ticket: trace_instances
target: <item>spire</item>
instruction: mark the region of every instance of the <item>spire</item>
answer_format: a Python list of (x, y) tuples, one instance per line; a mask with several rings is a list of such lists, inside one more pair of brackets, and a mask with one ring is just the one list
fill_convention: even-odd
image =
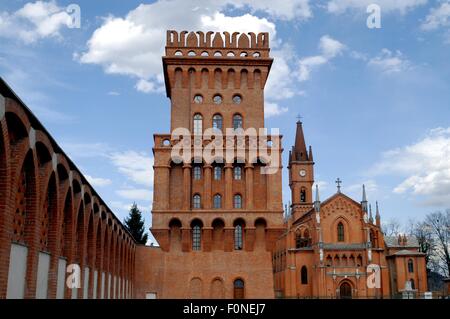
[(308, 157), (310, 161), (313, 161), (313, 156), (312, 147), (310, 144), (309, 149)]
[(373, 220), (372, 211), (371, 204), (369, 204), (369, 223), (373, 224)]
[(367, 199), (365, 187), (364, 183), (363, 185), (363, 189), (362, 198), (361, 204), (363, 212), (367, 213), (368, 208), (367, 205), (368, 204)]
[(292, 160), (297, 161), (307, 161), (309, 160), (306, 147), (304, 135), (301, 120), (297, 121), (297, 127), (296, 131), (295, 146), (293, 147), (292, 156)]
[(380, 213), (379, 212), (379, 208), (377, 200), (376, 202), (376, 225), (380, 227), (381, 223), (380, 219), (381, 219)]
[(317, 184), (316, 185), (316, 191), (315, 195), (314, 208), (316, 212), (320, 212), (320, 203), (319, 192), (319, 188)]

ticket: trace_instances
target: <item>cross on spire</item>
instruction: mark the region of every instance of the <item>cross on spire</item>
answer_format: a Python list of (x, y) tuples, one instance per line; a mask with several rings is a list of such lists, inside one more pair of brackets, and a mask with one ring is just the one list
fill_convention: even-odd
[(299, 114), (298, 113), (296, 117), (299, 122), (300, 122), (302, 118), (303, 117)]
[(340, 193), (341, 193), (341, 188), (340, 184), (343, 182), (339, 179), (341, 178), (336, 178), (338, 179), (334, 182), (337, 184), (337, 192)]

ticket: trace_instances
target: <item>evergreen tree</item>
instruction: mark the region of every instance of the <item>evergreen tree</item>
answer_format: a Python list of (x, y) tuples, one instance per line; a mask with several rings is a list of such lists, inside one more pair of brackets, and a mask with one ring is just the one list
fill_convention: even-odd
[(125, 226), (135, 239), (137, 243), (142, 244), (146, 244), (148, 235), (145, 231), (144, 222), (141, 211), (140, 211), (137, 206), (134, 202), (130, 209), (130, 212), (128, 218), (125, 218), (124, 222)]

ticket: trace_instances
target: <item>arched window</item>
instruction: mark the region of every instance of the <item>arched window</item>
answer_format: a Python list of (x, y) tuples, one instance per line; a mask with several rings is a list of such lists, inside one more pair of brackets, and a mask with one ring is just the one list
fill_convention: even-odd
[(413, 261), (414, 260), (410, 259), (408, 261), (408, 271), (409, 273), (413, 273), (414, 272), (414, 268)]
[(234, 129), (243, 128), (243, 120), (241, 115), (237, 114), (233, 116), (233, 127)]
[(193, 208), (198, 209), (202, 208), (201, 207), (201, 198), (199, 194), (195, 194), (193, 197)]
[(234, 249), (237, 250), (242, 250), (243, 248), (243, 225), (242, 223), (238, 223), (235, 225), (234, 232)]
[(241, 195), (238, 194), (234, 196), (234, 208), (239, 209), (243, 208), (242, 207), (242, 199)]
[(201, 167), (199, 166), (194, 166), (193, 173), (194, 180), (200, 180), (201, 178)]
[(240, 279), (238, 279), (234, 281), (234, 292), (233, 290), (234, 299), (243, 299), (245, 296), (244, 292), (245, 286), (244, 281)]
[(237, 180), (241, 180), (242, 178), (242, 168), (240, 166), (236, 166), (234, 169), (234, 179)]
[(193, 225), (192, 230), (192, 250), (197, 251), (201, 250), (201, 225), (198, 223), (197, 223)]
[(215, 166), (214, 169), (214, 180), (221, 180), (222, 172), (222, 168), (219, 166)]
[(306, 190), (303, 188), (302, 187), (300, 194), (300, 200), (302, 203), (306, 202)]
[(343, 242), (344, 240), (344, 224), (343, 226), (342, 222), (338, 222), (340, 223), (337, 226), (337, 238), (339, 242)]
[(302, 238), (300, 233), (297, 233), (296, 236), (296, 248), (301, 248), (302, 246)]
[(411, 286), (411, 290), (412, 288), (414, 291), (415, 287), (415, 283), (413, 279), (410, 279)]
[(308, 284), (308, 279), (307, 268), (306, 266), (302, 266), (301, 271), (301, 284)]
[(193, 123), (193, 127), (194, 135), (202, 135), (202, 130), (203, 132), (202, 126), (202, 122), (203, 120), (201, 115), (199, 114), (195, 114), (194, 116)]
[(216, 131), (222, 131), (223, 125), (223, 120), (221, 115), (217, 114), (213, 116), (212, 126), (215, 132)]
[(214, 195), (213, 207), (216, 209), (220, 209), (222, 205), (221, 206), (222, 200), (222, 198), (220, 194), (215, 194), (217, 195)]

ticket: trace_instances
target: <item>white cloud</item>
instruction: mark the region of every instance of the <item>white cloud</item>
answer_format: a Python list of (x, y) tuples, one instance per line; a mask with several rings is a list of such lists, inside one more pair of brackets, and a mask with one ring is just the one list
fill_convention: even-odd
[(137, 201), (152, 201), (153, 197), (153, 193), (152, 191), (148, 189), (129, 188), (127, 189), (123, 189), (116, 191), (117, 194), (122, 197), (126, 199)]
[(297, 75), (299, 81), (306, 81), (310, 79), (312, 70), (318, 67), (327, 63), (334, 58), (342, 53), (346, 48), (346, 46), (340, 42), (327, 35), (321, 37), (319, 44), (320, 55), (306, 57), (299, 60), (298, 67)]
[(315, 193), (315, 188), (317, 184), (319, 188), (319, 195), (320, 193), (320, 192), (327, 189), (329, 184), (328, 182), (324, 181), (316, 181), (313, 185), (313, 190)]
[[(294, 79), (291, 63), (286, 55), (287, 50), (276, 37), (276, 25), (268, 19), (303, 21), (309, 19), (312, 15), (308, 0), (298, 0), (284, 1), (274, 6), (272, 1), (264, 0), (259, 1), (239, 0), (221, 0), (212, 2), (204, 0), (190, 1), (176, 0), (172, 1), (160, 1), (150, 4), (142, 4), (123, 17), (108, 16), (103, 23), (92, 35), (87, 44), (87, 51), (80, 53), (75, 53), (73, 57), (81, 63), (101, 65), (107, 74), (120, 74), (136, 78), (135, 89), (144, 93), (164, 93), (164, 84), (161, 65), (161, 57), (164, 53), (166, 30), (171, 29), (179, 30), (208, 31), (270, 32), (272, 54), (275, 59), (267, 85), (266, 96), (268, 100), (277, 100), (290, 98), (297, 94), (293, 81)], [(233, 9), (246, 10), (250, 12), (241, 15), (227, 16), (222, 12), (226, 9)], [(267, 17), (257, 17), (255, 13), (263, 13)]]
[(426, 137), (413, 144), (385, 152), (381, 160), (373, 169), (373, 174), (377, 175), (381, 174), (394, 173), (398, 174), (404, 177), (403, 181), (395, 187), (394, 192), (400, 194), (406, 194), (421, 195), (426, 198), (423, 204), (450, 207), (450, 128), (437, 128), (429, 131)]
[(252, 0), (227, 0), (223, 1), (216, 1), (225, 4), (230, 4), (237, 8), (246, 7), (250, 9), (253, 14), (259, 11), (269, 14), (272, 17), (277, 18), (283, 20), (291, 20), (295, 19), (302, 20), (307, 20), (313, 16), (312, 11), (310, 7), (309, 0), (292, 0), (280, 1), (275, 4), (272, 0), (260, 0), (256, 1)]
[(379, 69), (382, 73), (389, 74), (397, 73), (405, 71), (411, 69), (412, 66), (410, 61), (398, 50), (393, 52), (388, 49), (384, 48), (379, 55), (369, 60), (368, 65), (375, 68)]
[(336, 14), (340, 14), (345, 12), (349, 10), (355, 10), (353, 9), (362, 10), (365, 14), (366, 9), (369, 5), (374, 3), (380, 6), (382, 13), (384, 12), (388, 13), (396, 11), (400, 12), (401, 14), (405, 14), (406, 12), (415, 8), (416, 7), (426, 4), (428, 0), (376, 0), (378, 1), (370, 0), (330, 0), (327, 5), (328, 12)]
[(119, 92), (115, 91), (109, 91), (107, 94), (111, 96), (118, 96), (121, 94)]
[(162, 92), (160, 93), (164, 92), (164, 87), (163, 85), (159, 85), (155, 82), (151, 82), (147, 80), (144, 79), (140, 79), (137, 83), (135, 87), (138, 91), (145, 93)]
[(429, 13), (422, 24), (421, 29), (425, 31), (429, 31), (436, 30), (442, 27), (450, 27), (450, 2), (447, 1), (440, 4), (440, 6), (435, 8), (431, 8)]
[(110, 159), (111, 159), (113, 164), (117, 167), (118, 171), (128, 177), (132, 181), (137, 184), (145, 186), (152, 187), (153, 185), (153, 160), (150, 156), (143, 152), (129, 151), (124, 152), (116, 152), (109, 155)]
[(5, 12), (0, 12), (0, 37), (17, 38), (26, 43), (33, 43), (41, 39), (48, 38), (61, 38), (60, 32), (62, 28), (70, 26), (72, 22), (71, 16), (62, 8), (57, 5), (55, 1), (37, 1), (33, 3), (27, 3), (20, 9), (13, 13)]
[(106, 186), (112, 184), (112, 182), (110, 179), (97, 177), (93, 177), (89, 175), (86, 174), (84, 175), (90, 184), (94, 187), (101, 187)]
[(271, 117), (275, 116), (280, 115), (287, 112), (288, 110), (288, 108), (279, 106), (277, 103), (267, 102), (265, 102), (265, 117)]

